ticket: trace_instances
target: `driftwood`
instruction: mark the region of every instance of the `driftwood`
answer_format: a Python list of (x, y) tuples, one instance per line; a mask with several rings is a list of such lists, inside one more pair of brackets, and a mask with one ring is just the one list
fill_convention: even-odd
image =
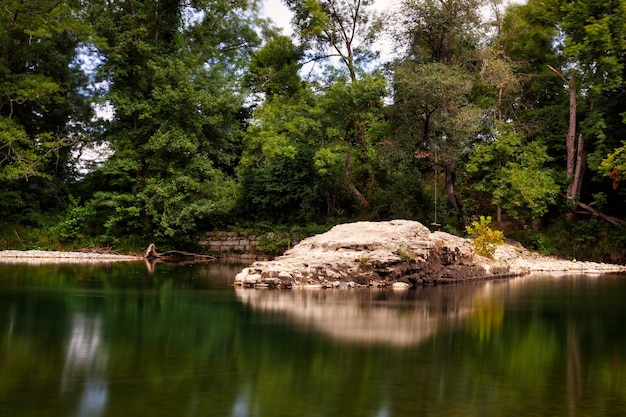
[(152, 242), (148, 247), (144, 253), (144, 258), (148, 260), (187, 260), (191, 259), (200, 260), (214, 260), (217, 258), (211, 255), (206, 255), (187, 252), (183, 251), (173, 250), (161, 253), (157, 251), (156, 247)]

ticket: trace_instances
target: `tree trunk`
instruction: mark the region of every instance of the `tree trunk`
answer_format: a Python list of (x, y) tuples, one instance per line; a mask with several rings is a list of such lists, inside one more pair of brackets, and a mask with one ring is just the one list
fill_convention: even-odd
[(581, 208), (591, 214), (602, 219), (615, 226), (622, 226), (626, 224), (623, 220), (607, 215), (601, 212), (594, 209), (590, 206), (580, 202), (576, 202), (576, 206)]
[(455, 191), (455, 186), (454, 186), (456, 174), (456, 161), (452, 161), (447, 163), (445, 168), (446, 170), (446, 187), (447, 195), (449, 200), (456, 212), (459, 219), (463, 218), (462, 217), (462, 205)]
[(568, 79), (560, 72), (548, 64), (549, 69), (559, 76), (568, 87), (569, 91), (569, 123), (568, 132), (566, 138), (566, 148), (567, 156), (566, 169), (568, 185), (567, 194), (567, 203), (570, 207), (566, 215), (566, 221), (573, 221), (575, 217), (576, 205), (576, 199), (580, 192), (582, 181), (582, 177), (584, 161), (583, 140), (582, 133), (578, 139), (578, 151), (576, 145), (577, 101), (577, 91), (575, 73), (571, 71)]
[(586, 160), (584, 149), (584, 138), (582, 134), (579, 134), (578, 140), (574, 174), (568, 190), (568, 198), (572, 200), (576, 199), (579, 195), (581, 190), (582, 185), (582, 181), (585, 165), (585, 158)]
[(353, 183), (351, 177), (351, 169), (352, 163), (351, 158), (351, 154), (350, 150), (348, 150), (345, 163), (344, 170), (344, 181), (345, 185), (349, 188), (356, 198), (363, 209), (367, 209), (369, 206), (369, 202), (357, 188)]
[(498, 228), (501, 228), (502, 224), (502, 207), (498, 204), (496, 208), (496, 224)]
[[(566, 138), (567, 156), (567, 177), (570, 184), (572, 183), (575, 171), (576, 159), (576, 152), (575, 139), (576, 133), (577, 91), (574, 73), (572, 72), (568, 81), (568, 87), (570, 91), (569, 116), (569, 124), (568, 133)], [(574, 197), (570, 195), (569, 197)]]

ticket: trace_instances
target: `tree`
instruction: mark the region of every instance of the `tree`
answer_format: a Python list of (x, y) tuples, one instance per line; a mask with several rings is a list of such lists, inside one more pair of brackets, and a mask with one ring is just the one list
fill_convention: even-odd
[[(353, 184), (353, 177), (362, 183), (372, 176), (366, 164), (353, 164), (352, 159), (361, 158), (360, 147), (349, 140), (355, 125), (363, 127), (362, 137), (375, 137), (379, 134), (375, 131), (383, 116), (381, 97), (385, 90), (385, 78), (379, 77), (364, 77), (355, 86), (346, 79), (338, 80), (324, 92), (316, 93), (305, 84), (297, 94), (286, 94), (267, 100), (256, 109), (244, 140), (245, 147), (238, 171), (243, 188), (242, 193), (247, 212), (254, 213), (256, 218), (262, 218), (280, 222), (321, 220), (326, 216), (359, 214), (364, 204), (370, 204), (371, 200), (355, 200), (355, 194), (364, 198)], [(371, 144), (367, 144), (369, 154), (367, 158), (375, 159)]]
[(0, 184), (0, 200), (8, 203), (7, 207), (0, 207), (3, 217), (6, 209), (13, 208), (13, 213), (56, 207), (63, 196), (50, 196), (50, 190), (60, 188), (70, 173), (71, 145), (76, 142), (80, 128), (90, 116), (90, 109), (86, 104), (86, 97), (80, 93), (86, 79), (75, 60), (77, 47), (89, 37), (89, 28), (83, 23), (80, 1), (20, 1), (8, 0), (3, 3), (0, 19)]
[(466, 169), (468, 182), (473, 183), (473, 192), (483, 192), (490, 196), (492, 203), (501, 206), (510, 216), (522, 216), (532, 221), (540, 219), (556, 201), (559, 187), (555, 180), (555, 176), (551, 169), (544, 165), (550, 160), (546, 155), (546, 147), (536, 140), (529, 142), (525, 141), (522, 135), (514, 130), (510, 125), (499, 124), (494, 139), (488, 142), (476, 144), (471, 153)]
[[(302, 43), (302, 48), (307, 52), (309, 59), (316, 62), (330, 59), (331, 65), (338, 62), (339, 72), (331, 70), (326, 83), (329, 87), (329, 94), (348, 107), (341, 107), (336, 115), (337, 126), (333, 128), (333, 139), (341, 141), (345, 150), (345, 158), (343, 179), (345, 185), (351, 192), (365, 214), (371, 211), (371, 200), (374, 183), (374, 175), (372, 158), (374, 138), (369, 135), (368, 122), (363, 116), (371, 110), (380, 109), (386, 92), (377, 87), (372, 89), (370, 82), (381, 77), (376, 74), (368, 74), (364, 65), (375, 55), (370, 48), (380, 33), (381, 22), (371, 10), (372, 0), (284, 0), (294, 14), (293, 24)], [(367, 91), (368, 98), (359, 97), (360, 92)], [(373, 99), (370, 95), (374, 90), (379, 95)], [(355, 105), (360, 107), (349, 107)]]
[(405, 52), (408, 57), (420, 62), (439, 62), (445, 65), (450, 65), (454, 64), (463, 66), (473, 59), (481, 32), (482, 24), (479, 9), (483, 3), (478, 0), (404, 0), (401, 4), (395, 36), (399, 45), (409, 45)]
[(102, 139), (110, 144), (113, 154), (93, 176), (103, 182), (89, 204), (100, 209), (99, 219), (104, 218), (104, 229), (109, 236), (118, 236), (130, 233), (164, 239), (187, 236), (200, 227), (208, 228), (220, 222), (227, 215), (235, 200), (234, 181), (225, 174), (229, 171), (234, 173), (242, 130), (245, 124), (244, 97), (240, 89), (242, 68), (247, 65), (250, 52), (261, 42), (255, 29), (265, 23), (255, 18), (256, 2), (239, 1), (236, 6), (225, 0), (184, 2), (177, 0), (111, 2), (100, 0), (90, 2), (90, 14), (95, 31), (103, 41), (98, 47), (105, 58), (99, 70), (102, 77), (110, 83), (106, 97), (115, 109), (113, 119), (106, 127)]
[(413, 137), (415, 155), (419, 157), (423, 155), (431, 158), (432, 163), (442, 165), (446, 173), (446, 190), (451, 205), (458, 214), (462, 214), (462, 204), (455, 190), (455, 181), (457, 157), (467, 148), (470, 138), (479, 131), (480, 111), (470, 103), (470, 95), (473, 84), (473, 78), (467, 71), (457, 66), (448, 66), (438, 62), (430, 63), (418, 63), (407, 60), (396, 66), (394, 85), (395, 90), (394, 103), (394, 120), (398, 121), (397, 126), (399, 134)]
[(580, 74), (580, 90), (584, 92), (584, 110), (583, 117), (579, 123), (580, 139), (584, 137), (586, 144), (585, 148), (589, 154), (586, 163), (594, 172), (602, 172), (602, 160), (620, 148), (622, 139), (626, 133), (626, 123), (623, 110), (626, 106), (626, 97), (624, 96), (626, 59), (626, 41), (624, 37), (624, 29), (626, 25), (626, 7), (622, 0), (584, 2), (580, 1), (563, 2), (561, 9), (561, 24), (565, 37), (563, 43), (564, 54), (573, 62)]
[(316, 141), (321, 135), (320, 111), (315, 97), (310, 90), (304, 88), (297, 94), (276, 96), (265, 102), (255, 110), (252, 121), (244, 138), (245, 147), (237, 170), (241, 188), (240, 203), (245, 215), (256, 220), (268, 220), (278, 223), (301, 222), (317, 220), (322, 215), (321, 208), (319, 181), (313, 162)]
[(354, 84), (357, 80), (360, 64), (372, 58), (373, 54), (370, 48), (380, 34), (381, 21), (371, 10), (372, 0), (284, 0), (286, 4), (294, 14), (293, 23), (303, 44), (303, 49), (309, 52), (309, 59), (316, 61), (337, 58), (349, 74), (350, 81)]
[[(552, 113), (548, 115), (544, 126), (559, 126), (561, 139), (565, 146), (547, 142), (553, 150), (564, 149), (562, 160), (567, 181), (568, 218), (572, 219), (576, 210), (586, 205), (581, 205), (581, 201), (603, 189), (608, 190), (607, 184), (597, 183), (597, 178), (590, 178), (583, 183), (583, 169), (587, 166), (598, 173), (603, 158), (619, 146), (626, 129), (621, 113), (626, 103), (623, 93), (624, 45), (623, 38), (624, 10), (622, 1), (569, 1), (553, 0), (548, 2), (530, 1), (525, 5), (512, 9), (511, 17), (523, 17), (527, 24), (524, 36), (519, 36), (517, 40), (511, 39), (513, 53), (525, 49), (527, 57), (535, 57), (533, 72), (536, 80), (547, 71), (552, 71), (552, 81), (546, 80), (536, 84), (543, 87), (540, 99), (527, 102), (536, 110), (539, 102), (561, 109), (558, 114)], [(534, 42), (539, 52), (530, 52), (523, 42), (530, 39), (541, 39), (541, 43)], [(553, 120), (562, 120), (558, 125)]]
[(299, 62), (303, 54), (295, 46), (288, 37), (280, 35), (268, 41), (266, 45), (258, 51), (254, 52), (252, 58), (249, 68), (248, 81), (253, 91), (259, 93), (263, 93), (268, 101), (277, 96), (293, 96), (301, 90), (301, 85), (302, 81), (298, 72), (301, 66)]
[(402, 3), (399, 20), (398, 41), (409, 45), (404, 57), (396, 63), (394, 75), (394, 119), (398, 135), (413, 138), (416, 156), (431, 157), (431, 165), (443, 164), (446, 174), (446, 188), (449, 201), (462, 223), (463, 206), (455, 187), (458, 157), (467, 150), (470, 139), (480, 131), (480, 110), (471, 103), (470, 95), (473, 89), (475, 76), (472, 61), (475, 57), (480, 23), (478, 11), (479, 2), (472, 0), (433, 0), (417, 1), (409, 0)]

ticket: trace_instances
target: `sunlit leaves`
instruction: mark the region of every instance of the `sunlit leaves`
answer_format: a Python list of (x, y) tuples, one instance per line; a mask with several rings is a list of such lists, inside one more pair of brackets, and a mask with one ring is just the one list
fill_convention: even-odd
[(269, 101), (276, 95), (293, 95), (301, 88), (300, 84), (301, 80), (298, 72), (300, 65), (298, 61), (302, 55), (287, 36), (280, 36), (270, 40), (262, 49), (253, 54), (252, 60), (249, 69), (249, 83), (255, 91), (264, 93)]
[(0, 116), (0, 179), (7, 182), (34, 177), (49, 178), (50, 174), (44, 170), (44, 164), (57, 155), (60, 149), (67, 148), (70, 144), (66, 138), (50, 133), (42, 133), (33, 138), (28, 135), (22, 126), (18, 124), (15, 120)]
[(613, 188), (617, 189), (620, 181), (624, 179), (626, 174), (626, 141), (622, 141), (622, 147), (617, 148), (604, 159), (600, 162), (599, 170), (603, 175), (610, 178), (613, 182)]
[(35, 147), (31, 147), (31, 141), (26, 134), (21, 126), (11, 119), (0, 117), (0, 158), (0, 179), (4, 181), (14, 180), (20, 178), (27, 178), (38, 173), (37, 167), (40, 156)]
[(501, 205), (510, 216), (524, 215), (533, 218), (538, 218), (545, 214), (551, 205), (555, 203), (559, 190), (554, 173), (544, 165), (549, 161), (546, 155), (546, 147), (537, 141), (526, 143), (520, 133), (516, 132), (507, 126), (501, 126), (500, 130), (492, 141), (475, 145), (466, 168), (476, 191), (488, 192), (491, 196), (493, 204)]

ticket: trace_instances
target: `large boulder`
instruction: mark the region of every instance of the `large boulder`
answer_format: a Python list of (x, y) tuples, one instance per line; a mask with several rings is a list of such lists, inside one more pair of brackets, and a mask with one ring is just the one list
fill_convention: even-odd
[(326, 233), (307, 238), (274, 260), (254, 263), (236, 275), (234, 285), (259, 288), (334, 287), (368, 286), (402, 288), (417, 285), (458, 282), (469, 280), (509, 276), (513, 273), (507, 265), (476, 256), (471, 242), (447, 233), (431, 231), (419, 222), (404, 220), (395, 220), (386, 222), (360, 222), (338, 225)]

